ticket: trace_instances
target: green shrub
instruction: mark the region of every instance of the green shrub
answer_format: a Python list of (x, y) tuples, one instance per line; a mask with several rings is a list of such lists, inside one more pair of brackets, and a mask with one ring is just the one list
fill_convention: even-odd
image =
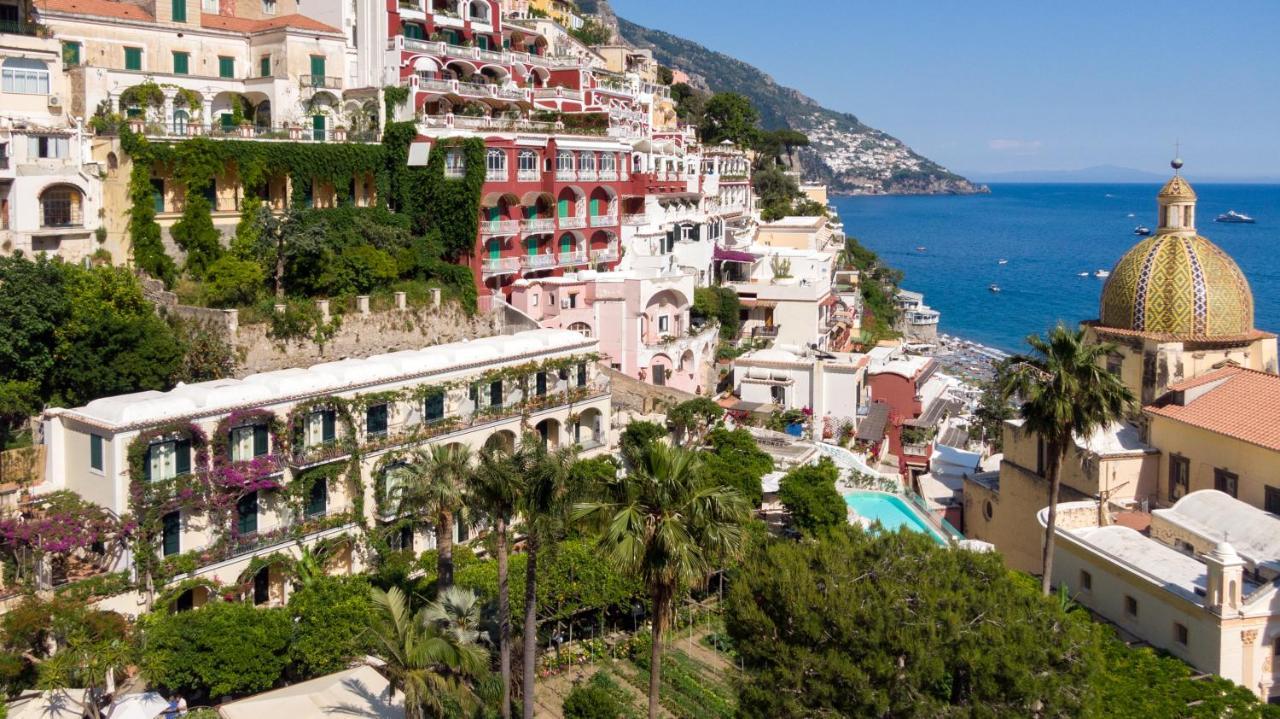
[(300, 680), (339, 671), (347, 667), (351, 661), (367, 653), (371, 647), (368, 629), (374, 618), (374, 607), (370, 600), (370, 583), (364, 577), (339, 577), (321, 576), (293, 593), (288, 600), (288, 611), (295, 623), (295, 632), (291, 648), (294, 661), (294, 673)]
[(621, 704), (608, 689), (596, 680), (602, 673), (598, 673), (589, 681), (575, 686), (566, 697), (563, 706), (563, 716), (567, 719), (616, 719), (621, 715), (623, 708)]
[(204, 285), (204, 299), (209, 306), (218, 307), (227, 307), (247, 305), (253, 303), (262, 289), (265, 281), (265, 272), (259, 264), (251, 260), (240, 259), (230, 254), (225, 254), (210, 265), (206, 273), (206, 281)]

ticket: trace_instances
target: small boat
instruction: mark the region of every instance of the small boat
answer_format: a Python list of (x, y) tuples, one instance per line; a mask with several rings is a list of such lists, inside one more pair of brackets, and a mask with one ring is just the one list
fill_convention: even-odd
[(926, 252), (927, 247), (923, 246), (917, 246), (915, 249), (916, 251), (921, 253)]
[(1132, 213), (1128, 213), (1126, 217), (1129, 218), (1134, 218), (1136, 214)]
[(1009, 262), (1008, 261), (1007, 259), (1000, 259), (996, 262), (1000, 265), (1005, 265)]
[(1079, 272), (1078, 275), (1080, 277), (1089, 277), (1090, 275), (1089, 271)]
[(988, 286), (989, 292), (997, 293), (1001, 292), (1001, 288), (997, 284), (993, 283)]
[(1139, 236), (1149, 236), (1151, 232), (1150, 228), (1140, 225), (1133, 230), (1133, 234)]
[(1226, 223), (1252, 224), (1256, 221), (1251, 217), (1242, 213), (1239, 213), (1233, 210), (1229, 210), (1228, 212), (1217, 216), (1215, 222)]
[(1094, 277), (1099, 278), (1105, 278), (1109, 277), (1110, 273), (1108, 270), (1098, 269), (1093, 274)]

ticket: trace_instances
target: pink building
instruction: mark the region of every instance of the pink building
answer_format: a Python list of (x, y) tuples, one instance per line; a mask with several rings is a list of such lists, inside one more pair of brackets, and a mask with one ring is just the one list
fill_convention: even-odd
[(584, 336), (598, 339), (602, 360), (620, 372), (649, 383), (700, 393), (709, 388), (707, 376), (713, 365), (719, 335), (717, 326), (693, 327), (689, 316), (696, 282), (692, 273), (639, 269), (622, 272), (583, 271), (555, 277), (523, 278), (512, 283), (510, 303), (546, 328), (561, 328), (581, 332)]

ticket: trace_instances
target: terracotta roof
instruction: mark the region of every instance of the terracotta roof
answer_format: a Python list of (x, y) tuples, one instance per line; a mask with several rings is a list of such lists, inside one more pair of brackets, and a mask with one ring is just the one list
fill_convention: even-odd
[(154, 17), (141, 6), (115, 0), (37, 0), (36, 8), (41, 11), (48, 11), (146, 21), (154, 21)]
[[(1143, 408), (1146, 413), (1165, 417), (1276, 451), (1280, 451), (1280, 376), (1234, 366), (1228, 366), (1189, 381), (1171, 386), (1170, 391), (1161, 401)], [(1182, 405), (1174, 403), (1174, 393), (1198, 387), (1211, 382), (1221, 382)]]
[(340, 29), (296, 13), (267, 19), (253, 19), (202, 13), (201, 20), (202, 27), (209, 29), (217, 29), (248, 33), (284, 28), (290, 28), (309, 31), (333, 33), (340, 33)]
[(1167, 333), (1142, 331), (1124, 328), (1112, 327), (1101, 324), (1099, 320), (1091, 320), (1080, 323), (1094, 329), (1098, 334), (1120, 337), (1133, 337), (1166, 342), (1184, 342), (1189, 345), (1196, 345), (1245, 344), (1260, 339), (1265, 339), (1276, 337), (1274, 333), (1253, 329), (1246, 333), (1232, 336), (1182, 335)]

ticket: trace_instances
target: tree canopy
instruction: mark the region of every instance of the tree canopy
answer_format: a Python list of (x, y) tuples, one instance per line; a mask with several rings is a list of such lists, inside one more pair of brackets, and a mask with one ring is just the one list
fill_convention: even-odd
[(744, 427), (730, 430), (717, 426), (706, 436), (707, 450), (703, 452), (703, 471), (712, 485), (728, 486), (737, 489), (753, 507), (758, 507), (762, 500), (762, 477), (774, 469), (773, 459), (760, 449), (751, 434)]
[(804, 465), (791, 470), (782, 478), (779, 488), (779, 498), (788, 511), (793, 525), (802, 530), (812, 532), (825, 528), (846, 524), (847, 506), (834, 485), (839, 478), (839, 471), (829, 458), (824, 457), (817, 465)]
[(714, 94), (707, 102), (703, 112), (699, 129), (702, 142), (707, 145), (715, 145), (727, 140), (742, 147), (749, 147), (754, 145), (759, 133), (760, 114), (745, 95), (727, 92)]

